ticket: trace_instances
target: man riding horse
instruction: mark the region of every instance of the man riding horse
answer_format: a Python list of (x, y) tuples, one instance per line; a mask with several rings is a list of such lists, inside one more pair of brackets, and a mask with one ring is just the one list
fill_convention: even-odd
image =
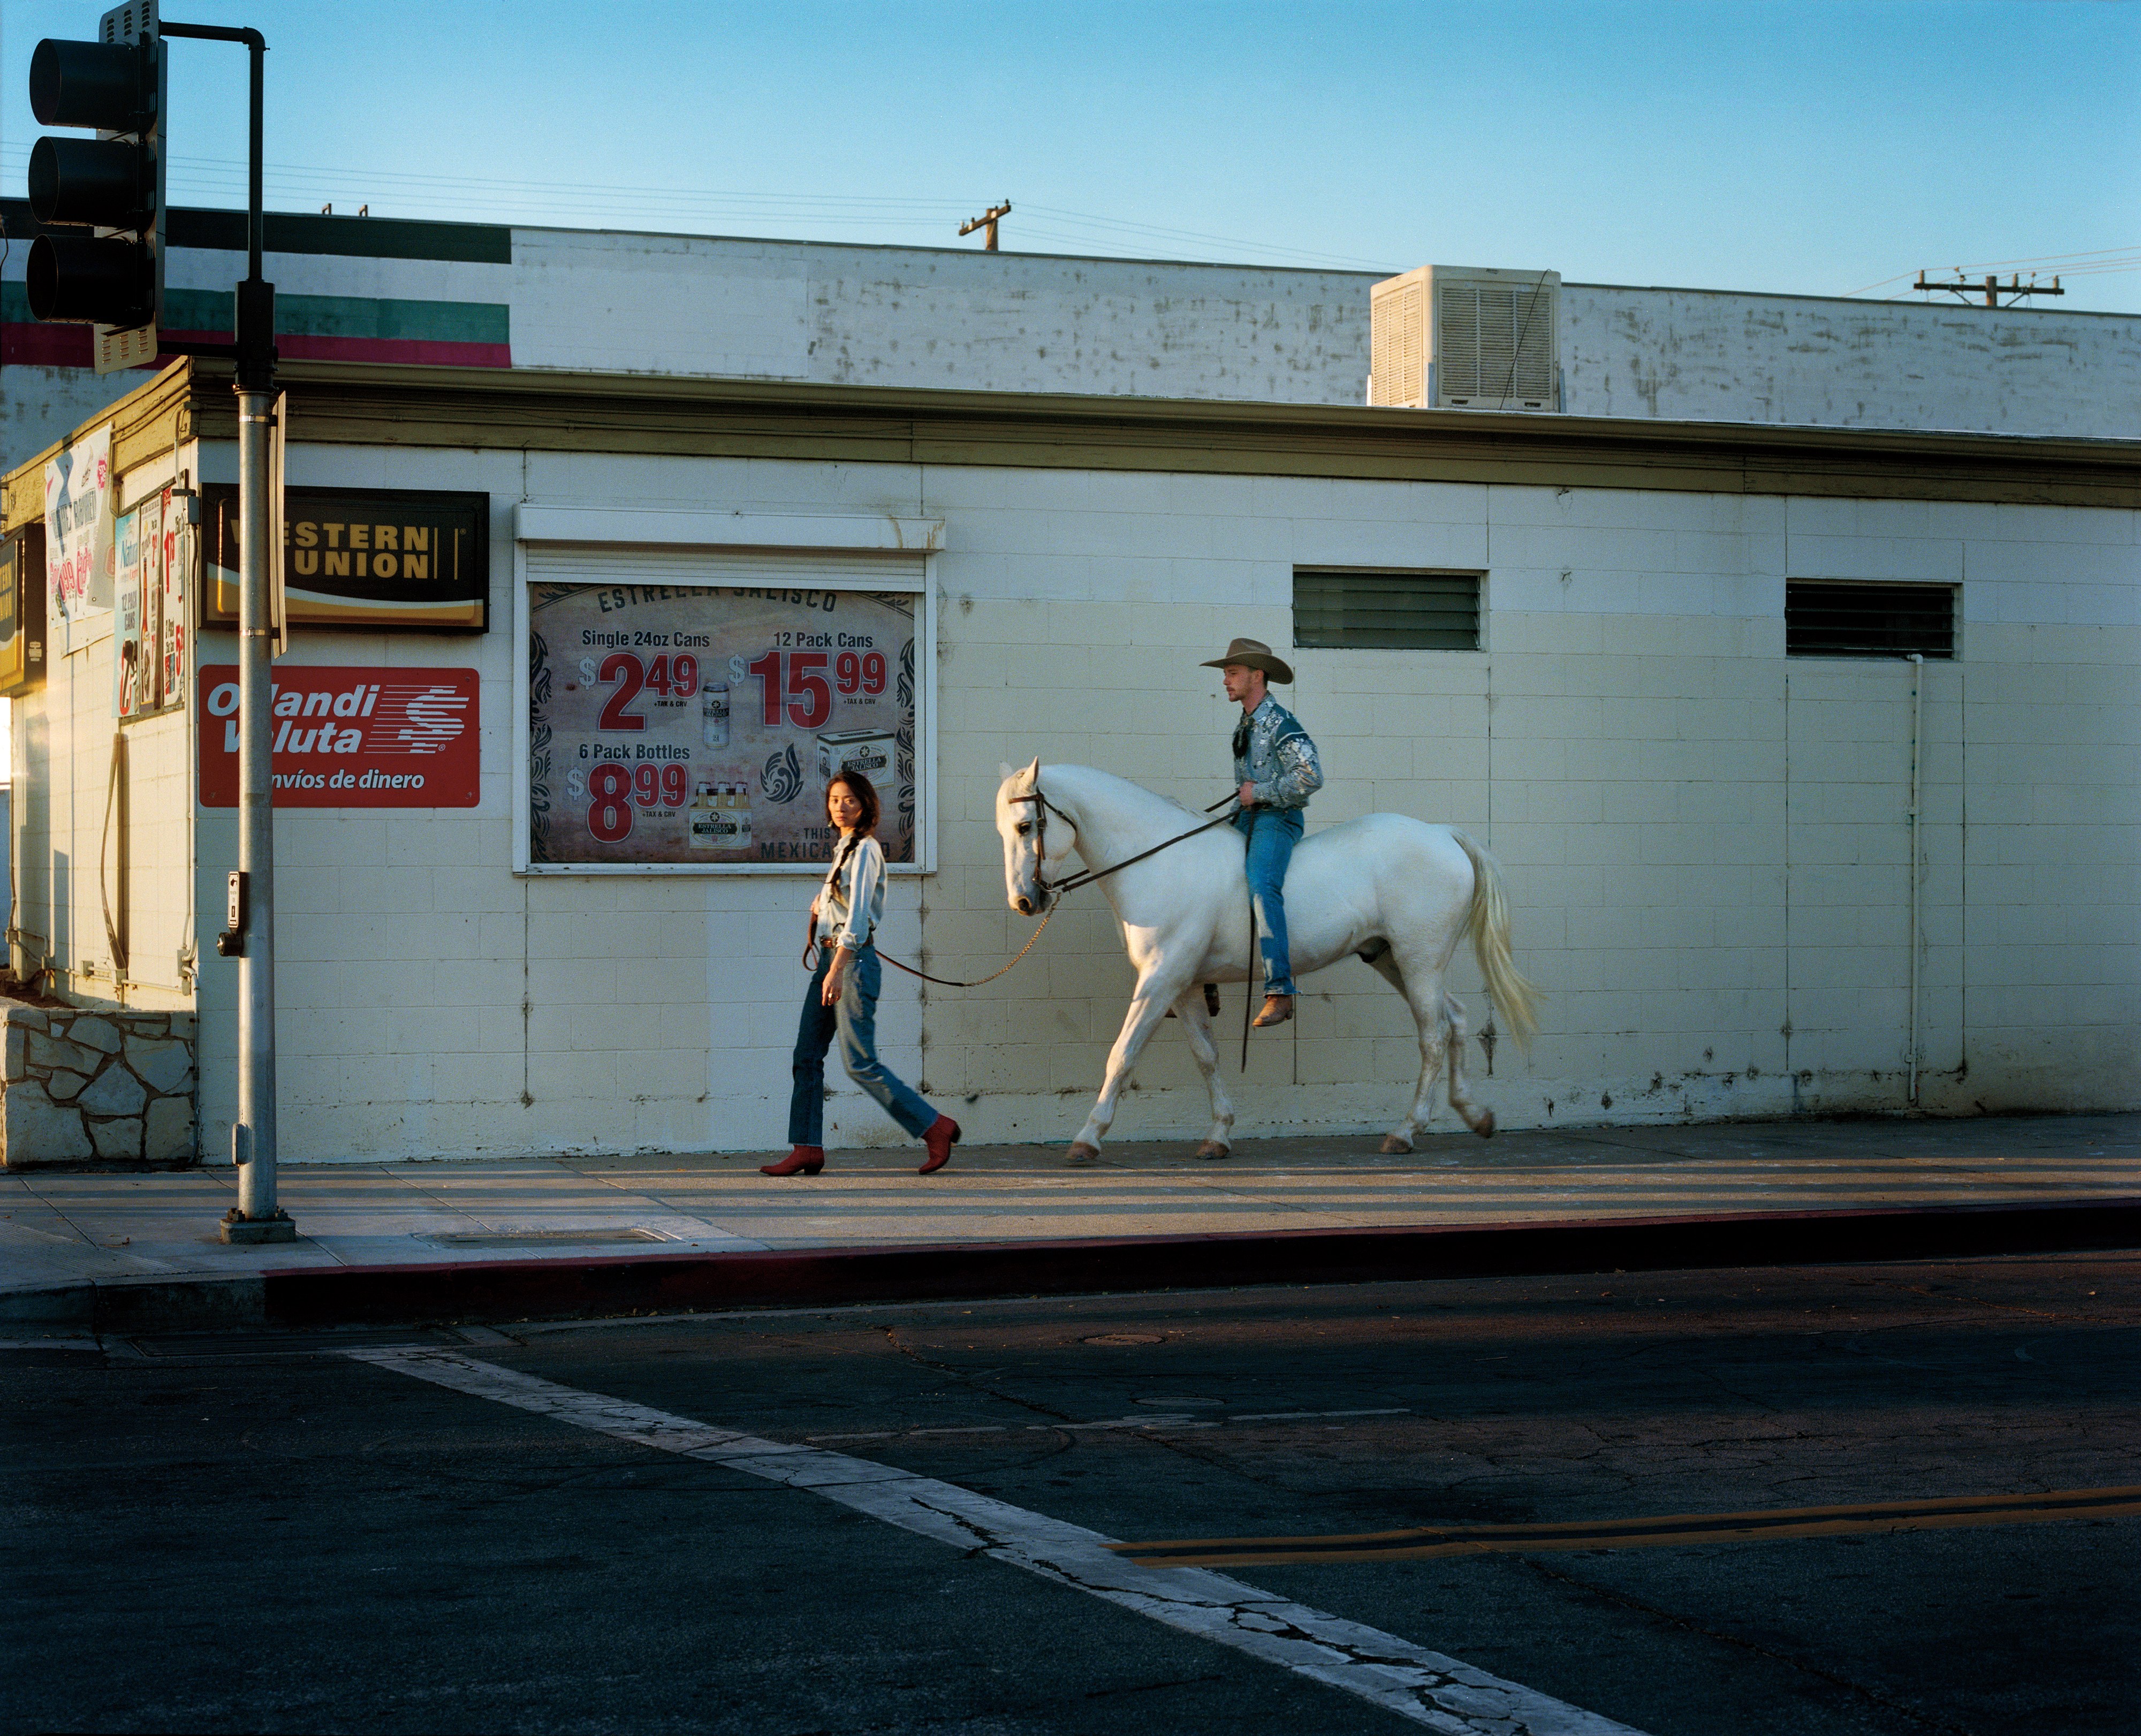
[(1283, 890), (1287, 866), (1304, 830), (1306, 806), (1323, 781), (1315, 744), (1295, 718), (1267, 693), (1268, 682), (1293, 683), (1292, 669), (1261, 642), (1236, 637), (1223, 656), (1201, 666), (1221, 668), (1226, 696), (1243, 708), (1232, 742), (1239, 808), (1232, 822), (1247, 838), (1247, 872), (1265, 976), (1266, 999), (1254, 1023), (1260, 1028), (1291, 1020), (1296, 988), (1291, 970)]

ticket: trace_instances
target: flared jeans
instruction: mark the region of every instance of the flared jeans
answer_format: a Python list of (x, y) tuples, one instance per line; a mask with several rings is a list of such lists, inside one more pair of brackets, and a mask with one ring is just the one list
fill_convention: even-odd
[(874, 1046), (874, 1013), (881, 982), (881, 965), (874, 947), (867, 944), (850, 957), (834, 1005), (824, 1005), (821, 990), (836, 949), (824, 944), (806, 990), (793, 1057), (793, 1080), (789, 1129), (791, 1146), (823, 1147), (824, 1058), (836, 1038), (846, 1073), (911, 1136), (919, 1138), (937, 1118), (937, 1111), (878, 1059)]

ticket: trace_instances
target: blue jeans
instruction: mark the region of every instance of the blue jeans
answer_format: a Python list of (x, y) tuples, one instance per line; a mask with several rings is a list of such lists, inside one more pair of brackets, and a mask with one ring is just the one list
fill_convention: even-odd
[(882, 1064), (874, 1051), (874, 1013), (881, 981), (881, 965), (873, 946), (866, 945), (850, 958), (835, 1004), (824, 1005), (821, 990), (835, 951), (832, 944), (824, 944), (806, 991), (793, 1055), (793, 1082), (789, 1129), (790, 1145), (822, 1147), (824, 1058), (837, 1033), (842, 1061), (849, 1076), (911, 1136), (919, 1137), (937, 1118), (937, 1112)]
[(1266, 994), (1291, 995), (1297, 992), (1291, 972), (1283, 889), (1290, 857), (1305, 828), (1305, 811), (1299, 809), (1277, 809), (1260, 805), (1234, 815), (1232, 823), (1247, 836), (1247, 872), (1264, 969)]

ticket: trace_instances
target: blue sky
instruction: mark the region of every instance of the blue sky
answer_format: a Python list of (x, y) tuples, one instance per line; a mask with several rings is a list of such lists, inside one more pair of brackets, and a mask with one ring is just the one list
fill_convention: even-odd
[[(1427, 261), (1559, 270), (1566, 279), (1834, 293), (1897, 293), (1914, 270), (2020, 260), (2069, 272), (2066, 307), (2141, 311), (2141, 269), (2074, 272), (2067, 254), (2141, 262), (2141, 5), (2104, 0), (1597, 0), (1582, 3), (1206, 3), (968, 4), (961, 0), (736, 5), (376, 1), (360, 7), (170, 0), (174, 17), (258, 25), (268, 35), (270, 205), (393, 215), (959, 246), (957, 221), (1008, 195), (1010, 249), (1402, 269)], [(189, 203), (242, 202), (244, 57), (237, 49), (181, 44), (173, 86), (175, 195)], [(18, 193), (30, 140), (26, 67), (39, 36), (91, 36), (101, 7), (65, 0), (7, 0), (0, 55), (0, 184)]]

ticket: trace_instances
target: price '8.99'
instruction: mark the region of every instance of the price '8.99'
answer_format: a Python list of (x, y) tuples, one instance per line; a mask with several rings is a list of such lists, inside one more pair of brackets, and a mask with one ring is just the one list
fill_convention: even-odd
[(688, 767), (681, 762), (662, 765), (642, 764), (631, 769), (611, 763), (596, 767), (588, 776), (589, 805), (587, 824), (591, 836), (600, 842), (616, 843), (628, 836), (634, 823), (633, 808), (682, 810), (689, 796)]

